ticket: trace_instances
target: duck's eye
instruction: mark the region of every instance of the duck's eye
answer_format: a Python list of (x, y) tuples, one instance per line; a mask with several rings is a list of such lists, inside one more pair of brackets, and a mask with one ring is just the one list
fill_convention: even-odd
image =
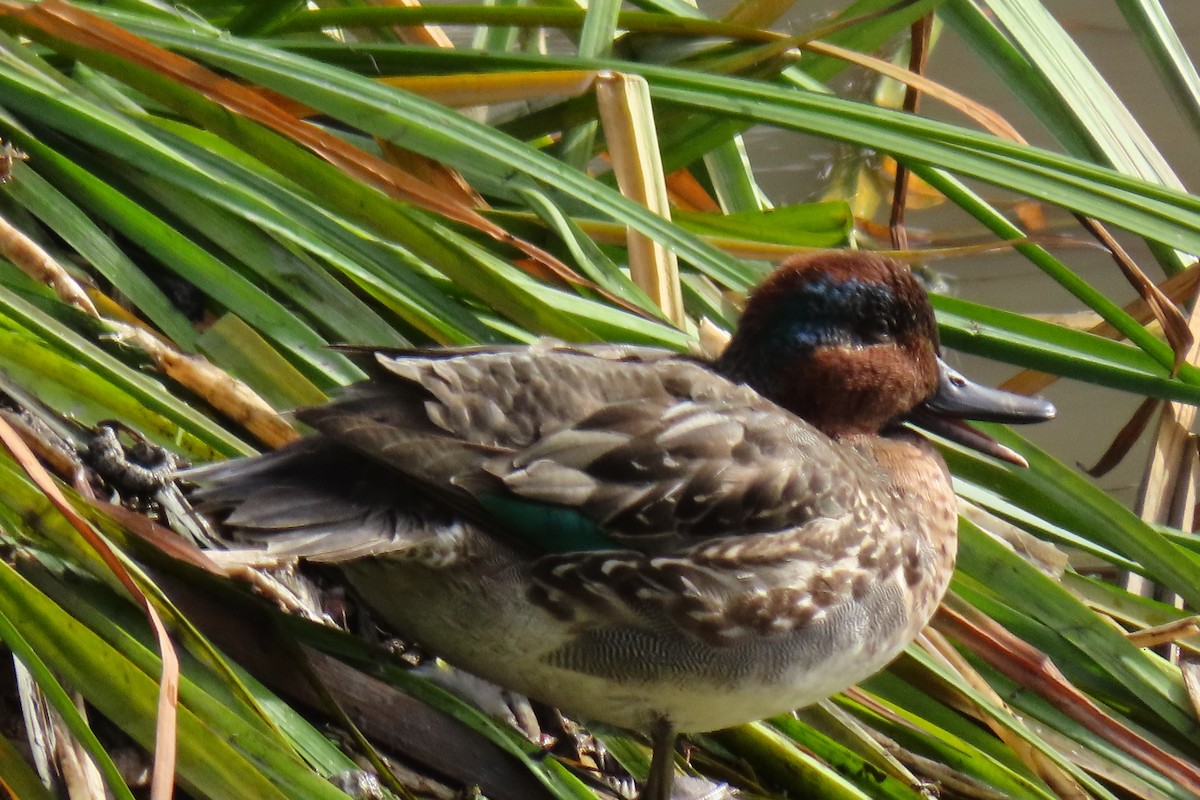
[(890, 320), (883, 317), (872, 317), (864, 321), (860, 333), (864, 341), (874, 344), (882, 344), (892, 341), (894, 334)]

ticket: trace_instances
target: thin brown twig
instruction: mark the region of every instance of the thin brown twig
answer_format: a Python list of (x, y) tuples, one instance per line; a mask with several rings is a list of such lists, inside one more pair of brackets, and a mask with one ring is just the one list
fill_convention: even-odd
[[(906, 165), (897, 160), (894, 189), (889, 226), (893, 247), (900, 250), (908, 250), (908, 240), (904, 221), (910, 172)], [(933, 17), (928, 13), (912, 24), (909, 71), (918, 75), (924, 75), (928, 59), (929, 45), (932, 29)], [(904, 110), (914, 114), (919, 108), (921, 93), (918, 87), (911, 83), (906, 85), (904, 103)]]
[(1078, 220), (1108, 251), (1128, 281), (1146, 302), (1163, 329), (1164, 334), (1175, 355), (1172, 377), (1184, 362), (1193, 341), (1193, 335), (1184, 316), (1179, 309), (1139, 267), (1127, 252), (1099, 221), (1083, 215), (1075, 214)]

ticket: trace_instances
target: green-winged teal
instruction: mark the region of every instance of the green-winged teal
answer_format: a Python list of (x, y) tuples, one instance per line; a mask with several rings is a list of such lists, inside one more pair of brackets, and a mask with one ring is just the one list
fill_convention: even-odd
[(927, 624), (947, 586), (956, 555), (956, 503), (944, 463), (931, 444), (902, 423), (911, 422), (1004, 459), (1021, 460), (956, 418), (1025, 422), (1052, 418), (1051, 404), (973, 385), (941, 362), (933, 312), (924, 291), (905, 265), (871, 254), (846, 252), (792, 258), (753, 293), (731, 345), (713, 364), (650, 348), (559, 344), (375, 353), (376, 375), (327, 405), (298, 413), (318, 433), (277, 453), (197, 470), (202, 507), (223, 510), (229, 529), (278, 553), (339, 565), (362, 597), (395, 628), (463, 669), (577, 715), (651, 733), (655, 756), (644, 798), (670, 798), (675, 733), (708, 731), (773, 715), (828, 697), (884, 667)]

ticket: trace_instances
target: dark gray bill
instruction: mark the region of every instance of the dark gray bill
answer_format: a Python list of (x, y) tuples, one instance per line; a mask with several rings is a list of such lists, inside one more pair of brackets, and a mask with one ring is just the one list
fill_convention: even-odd
[(959, 420), (966, 419), (1013, 424), (1022, 424), (1044, 421), (1054, 418), (1056, 410), (1052, 403), (1040, 397), (1028, 397), (985, 386), (971, 382), (939, 358), (939, 386), (933, 395), (910, 413), (908, 420), (934, 434), (1000, 459), (1023, 466), (1028, 465), (1020, 455)]
[(1010, 424), (1019, 424), (1045, 421), (1055, 418), (1056, 410), (1052, 403), (1040, 397), (1028, 397), (977, 384), (969, 380), (939, 358), (939, 386), (933, 395), (924, 402), (923, 407), (940, 416)]

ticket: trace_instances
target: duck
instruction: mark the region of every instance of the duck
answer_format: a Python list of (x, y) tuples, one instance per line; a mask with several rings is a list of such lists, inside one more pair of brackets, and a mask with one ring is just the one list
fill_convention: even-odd
[(972, 383), (942, 360), (935, 316), (924, 288), (906, 264), (868, 251), (829, 251), (790, 257), (750, 294), (738, 327), (720, 357), (710, 360), (643, 346), (542, 341), (529, 345), (367, 351), (373, 374), (328, 404), (296, 412), (315, 432), (277, 452), (191, 469), (195, 503), (240, 542), (280, 556), (336, 565), (359, 597), (399, 634), (469, 673), (577, 716), (649, 734), (653, 758), (642, 800), (671, 799), (677, 735), (710, 731), (785, 713), (831, 696), (884, 668), (927, 624), (948, 587), (958, 546), (956, 501), (946, 464), (922, 430), (1020, 466), (1021, 457), (965, 423), (967, 419), (1024, 424), (1053, 418), (1053, 404)]

